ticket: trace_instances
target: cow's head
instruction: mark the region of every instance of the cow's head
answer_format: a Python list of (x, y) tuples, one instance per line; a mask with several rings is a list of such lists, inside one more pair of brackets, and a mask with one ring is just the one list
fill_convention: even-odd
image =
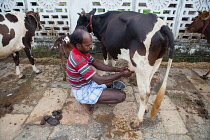
[(195, 17), (193, 22), (189, 25), (187, 27), (187, 31), (194, 33), (201, 33), (203, 28), (204, 28), (204, 26), (206, 22), (210, 17), (210, 12), (206, 11), (201, 12), (199, 11), (197, 12), (199, 13), (198, 16)]
[(78, 18), (76, 28), (78, 28), (78, 26), (85, 26), (87, 28), (88, 32), (92, 32), (91, 25), (92, 20), (91, 22), (92, 19), (90, 18), (95, 14), (96, 10), (97, 9), (94, 9), (90, 12), (89, 13), (85, 13), (84, 9), (83, 8), (81, 13), (77, 13), (79, 14), (79, 20)]
[(36, 30), (38, 30), (38, 31), (42, 29), (41, 25), (42, 25), (40, 21), (40, 19), (39, 12), (30, 11), (26, 13), (28, 15), (33, 17), (36, 21)]

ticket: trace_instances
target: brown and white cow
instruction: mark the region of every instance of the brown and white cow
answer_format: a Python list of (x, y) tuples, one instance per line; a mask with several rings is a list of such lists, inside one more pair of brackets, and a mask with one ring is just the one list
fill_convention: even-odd
[(36, 74), (41, 73), (41, 71), (37, 69), (34, 63), (34, 59), (32, 55), (31, 48), (31, 44), (35, 35), (35, 31), (37, 30), (41, 30), (40, 21), (40, 17), (38, 12), (37, 12), (30, 11), (26, 13), (16, 12), (4, 13), (0, 13), (0, 58), (5, 58), (8, 56), (12, 54), (14, 62), (15, 62), (16, 70), (16, 74), (19, 78), (23, 78), (24, 77), (21, 73), (19, 67), (19, 51), (23, 49), (24, 49), (29, 60), (32, 66), (33, 72), (34, 70)]
[[(187, 25), (187, 31), (194, 33), (202, 33), (200, 34), (205, 35), (205, 39), (206, 38), (208, 43), (210, 44), (210, 11), (204, 11), (202, 12), (198, 11), (199, 15), (198, 13), (198, 16), (196, 16), (193, 22), (189, 25)], [(205, 75), (201, 76), (201, 78), (206, 79), (210, 78), (210, 69)]]
[[(63, 81), (66, 81), (66, 62), (68, 61), (66, 61), (69, 56), (70, 52), (73, 48), (73, 46), (72, 46), (70, 38), (71, 38), (71, 35), (64, 35), (60, 37), (55, 41), (55, 42), (53, 46), (52, 45), (51, 50), (53, 50), (57, 48), (58, 48), (59, 55), (61, 60), (63, 72)], [(77, 28), (83, 29), (87, 31), (87, 28), (84, 26), (78, 26)]]
[(54, 45), (50, 48), (53, 50), (56, 48), (58, 48), (58, 50), (60, 57), (62, 65), (63, 73), (63, 81), (66, 81), (66, 62), (67, 62), (66, 60), (68, 57), (73, 47), (70, 42), (71, 35), (64, 35), (60, 37), (55, 41)]
[(158, 93), (152, 109), (150, 118), (152, 119), (156, 114), (161, 103), (166, 90), (166, 84), (173, 57), (174, 49), (174, 40), (172, 32), (163, 20), (159, 18), (154, 14), (142, 14), (130, 11), (121, 12), (115, 11), (110, 11), (100, 15), (94, 15), (97, 9), (93, 9), (90, 13), (84, 13), (86, 12), (79, 13), (80, 16), (77, 22), (77, 26), (86, 26), (89, 32), (93, 32), (97, 39), (102, 42), (103, 47), (102, 49), (104, 58), (107, 59), (107, 52), (115, 59), (123, 59), (128, 61), (131, 69), (135, 71), (136, 75), (137, 83), (140, 94), (140, 105), (138, 113), (137, 118), (131, 126), (135, 128), (142, 122), (145, 111), (148, 111), (147, 105), (150, 94), (150, 83), (153, 76), (159, 67), (160, 63), (168, 48), (170, 48), (169, 59), (168, 65), (165, 78), (161, 87)]

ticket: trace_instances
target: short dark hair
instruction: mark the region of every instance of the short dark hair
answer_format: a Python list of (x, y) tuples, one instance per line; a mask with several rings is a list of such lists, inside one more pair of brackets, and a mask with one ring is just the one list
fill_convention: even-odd
[(75, 45), (79, 43), (80, 44), (82, 44), (83, 38), (84, 31), (85, 32), (87, 31), (81, 28), (76, 28), (78, 29), (74, 29), (76, 30), (72, 33), (71, 38), (71, 44), (72, 42), (73, 46), (77, 46)]
[(71, 44), (72, 42), (73, 46), (76, 46), (77, 43), (81, 44), (83, 39), (83, 36), (81, 30), (80, 32), (81, 28), (80, 30), (78, 29), (77, 29), (72, 33), (71, 38)]

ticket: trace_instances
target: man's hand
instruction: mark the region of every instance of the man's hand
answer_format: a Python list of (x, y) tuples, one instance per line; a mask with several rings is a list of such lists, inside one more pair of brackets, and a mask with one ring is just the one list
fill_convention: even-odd
[(118, 68), (119, 72), (122, 72), (126, 70), (129, 70), (127, 66), (126, 67)]
[(135, 73), (133, 72), (128, 69), (122, 72), (124, 73), (123, 77), (129, 77), (133, 74), (131, 73)]

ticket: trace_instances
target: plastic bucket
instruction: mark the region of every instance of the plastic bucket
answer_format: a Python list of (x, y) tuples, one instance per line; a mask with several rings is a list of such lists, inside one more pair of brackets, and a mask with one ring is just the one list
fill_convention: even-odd
[(120, 90), (125, 88), (126, 86), (123, 82), (119, 81), (114, 81), (113, 83), (113, 87), (111, 88), (115, 89), (119, 89)]

